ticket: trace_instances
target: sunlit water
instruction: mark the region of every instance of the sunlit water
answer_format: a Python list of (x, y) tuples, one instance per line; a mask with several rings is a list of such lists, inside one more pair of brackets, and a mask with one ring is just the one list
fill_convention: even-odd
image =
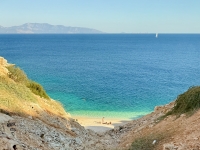
[(154, 34), (138, 34), (134, 35), (128, 34), (120, 34), (106, 35), (102, 34), (96, 35), (50, 35), (0, 35), (0, 55), (6, 58), (9, 62), (14, 63), (21, 67), (28, 75), (32, 79), (42, 84), (45, 88), (48, 94), (54, 99), (58, 100), (64, 105), (65, 109), (73, 115), (87, 116), (92, 117), (113, 117), (125, 119), (141, 116), (152, 111), (156, 105), (162, 105), (175, 100), (177, 96), (186, 90), (191, 86), (196, 85), (200, 85), (200, 35), (181, 35), (160, 34), (157, 39)]

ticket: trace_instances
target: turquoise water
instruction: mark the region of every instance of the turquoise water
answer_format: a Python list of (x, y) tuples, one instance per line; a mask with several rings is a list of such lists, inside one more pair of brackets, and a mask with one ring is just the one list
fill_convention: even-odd
[(125, 119), (132, 119), (143, 115), (152, 111), (156, 105), (162, 105), (175, 100), (177, 96), (186, 90), (191, 86), (196, 85), (200, 85), (200, 80), (199, 76), (200, 72), (200, 35), (181, 34), (177, 35), (169, 34), (160, 34), (158, 38), (151, 34), (126, 34), (72, 35), (50, 35), (0, 35), (0, 55), (6, 58), (9, 62), (14, 63), (21, 67), (28, 75), (31, 79), (35, 80), (43, 85), (50, 96), (54, 99), (58, 100), (64, 105), (65, 109), (73, 115), (87, 116), (92, 117), (113, 117)]

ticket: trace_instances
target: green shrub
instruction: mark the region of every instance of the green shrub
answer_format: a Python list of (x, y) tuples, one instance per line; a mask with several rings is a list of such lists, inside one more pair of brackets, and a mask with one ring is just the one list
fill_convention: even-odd
[(27, 86), (34, 94), (39, 95), (39, 96), (44, 98), (49, 99), (49, 97), (46, 93), (42, 86), (39, 84), (33, 81), (29, 81), (27, 85)]
[(189, 88), (186, 92), (178, 96), (177, 100), (175, 101), (175, 105), (171, 111), (166, 114), (168, 115), (174, 114), (176, 115), (180, 115), (184, 113), (191, 114), (200, 108), (200, 86), (196, 86)]
[(27, 76), (24, 72), (24, 71), (20, 69), (20, 68), (13, 65), (14, 66), (11, 66), (7, 67), (9, 71), (8, 75), (9, 77), (10, 78), (14, 80), (15, 82), (24, 84), (26, 86), (35, 94), (40, 96), (41, 97), (48, 99), (50, 99), (49, 97), (42, 86), (39, 84), (33, 81), (29, 80)]

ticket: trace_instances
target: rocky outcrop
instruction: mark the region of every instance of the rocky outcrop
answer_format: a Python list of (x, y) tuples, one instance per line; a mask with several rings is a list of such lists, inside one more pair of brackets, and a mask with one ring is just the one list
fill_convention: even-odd
[[(128, 123), (122, 126), (118, 126), (111, 130), (106, 132), (105, 135), (106, 136), (110, 136), (112, 140), (109, 140), (110, 144), (111, 144), (113, 149), (128, 149), (131, 145), (131, 144), (134, 140), (133, 135), (141, 135), (144, 130), (149, 128), (153, 128), (157, 123), (157, 119), (161, 116), (163, 115), (172, 108), (174, 103), (173, 103), (163, 106), (156, 107), (154, 112), (151, 113), (145, 116), (135, 120), (131, 121)], [(152, 142), (153, 144), (153, 139)]]
[[(86, 130), (76, 122), (72, 119), (68, 120), (63, 119), (61, 123), (57, 123), (58, 126), (56, 127), (46, 124), (37, 118), (13, 116), (11, 117), (7, 115), (0, 113), (1, 122), (0, 123), (0, 145), (3, 145), (3, 147), (0, 147), (1, 150), (5, 149), (10, 150), (18, 149), (35, 150), (56, 150), (54, 149), (63, 150), (73, 150), (78, 149), (76, 150), (88, 149), (92, 150), (101, 149), (106, 149), (107, 147), (105, 143), (104, 137), (95, 132), (91, 130)], [(63, 121), (68, 125), (65, 127), (63, 127)], [(58, 120), (51, 120), (53, 121), (57, 121), (61, 118), (58, 118)]]

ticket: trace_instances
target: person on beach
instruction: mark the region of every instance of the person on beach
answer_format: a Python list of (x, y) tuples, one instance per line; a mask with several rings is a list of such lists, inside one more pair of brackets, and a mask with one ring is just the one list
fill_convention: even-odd
[(102, 119), (102, 124), (104, 124), (104, 116)]

